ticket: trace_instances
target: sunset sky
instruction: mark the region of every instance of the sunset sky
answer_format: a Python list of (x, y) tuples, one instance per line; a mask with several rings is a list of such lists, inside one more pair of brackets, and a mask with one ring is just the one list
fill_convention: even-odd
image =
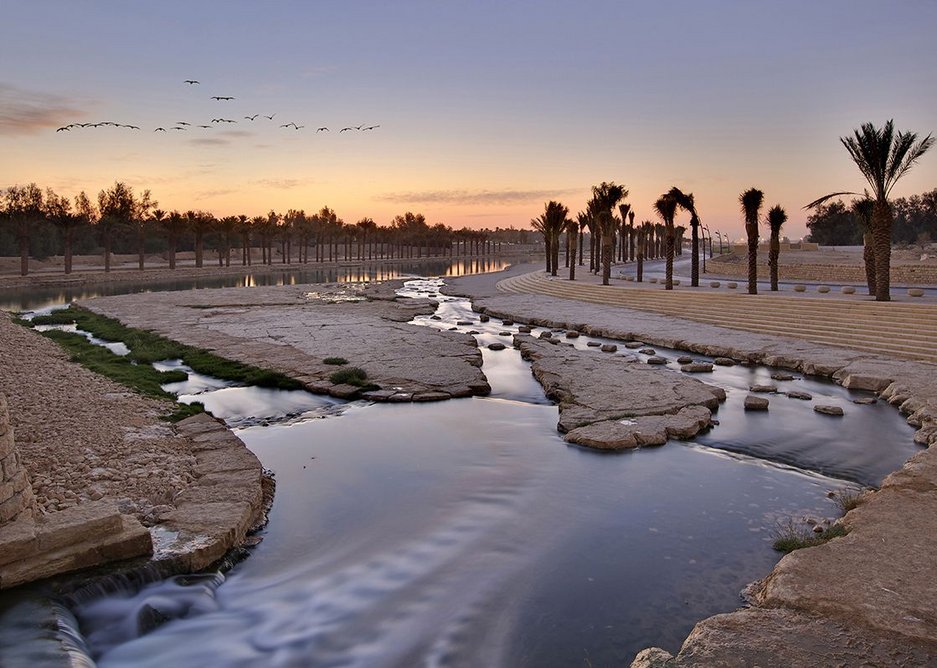
[[(832, 190), (863, 188), (863, 180), (837, 139), (863, 123), (894, 119), (898, 128), (937, 133), (937, 1), (874, 1), (457, 2), (245, 1), (15, 0), (4, 2), (0, 40), (0, 187), (33, 182), (71, 196), (84, 189), (91, 195), (121, 179), (139, 190), (149, 188), (163, 209), (203, 209), (221, 215), (331, 206), (348, 223), (368, 215), (382, 225), (407, 209), (454, 227), (526, 227), (549, 199), (558, 199), (574, 212), (584, 208), (592, 185), (608, 179), (627, 185), (638, 220), (653, 219), (651, 204), (673, 184), (695, 194), (703, 222), (736, 238), (743, 233), (737, 194), (753, 185), (764, 190), (768, 207), (779, 202), (792, 216), (784, 231), (794, 239), (805, 234), (803, 204)], [(931, 151), (896, 189), (895, 197), (937, 188), (937, 151)], [(107, 127), (55, 131), (65, 124), (99, 120), (138, 125), (142, 130)], [(342, 127), (380, 125), (375, 130), (339, 132)], [(169, 129), (179, 120), (193, 124), (184, 132)], [(212, 101), (210, 96), (234, 96), (233, 101)], [(304, 129), (278, 127), (292, 121)]]

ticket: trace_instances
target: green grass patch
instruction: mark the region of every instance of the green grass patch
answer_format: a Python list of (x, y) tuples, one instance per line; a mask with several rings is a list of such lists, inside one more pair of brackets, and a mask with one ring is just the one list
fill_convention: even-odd
[[(100, 346), (93, 344), (80, 334), (55, 330), (42, 331), (42, 335), (57, 342), (69, 355), (72, 362), (76, 362), (94, 372), (107, 377), (144, 395), (176, 402), (176, 397), (162, 389), (161, 384), (183, 381), (188, 377), (186, 373), (178, 370), (162, 372), (147, 364), (135, 364), (126, 356), (119, 356)], [(196, 403), (189, 405), (178, 403), (174, 411), (165, 416), (167, 420), (174, 422), (204, 411), (202, 404)]]
[(347, 384), (360, 387), (364, 387), (367, 379), (367, 373), (362, 369), (358, 367), (349, 367), (337, 370), (330, 375), (331, 382), (335, 384)]
[(796, 525), (791, 519), (785, 524), (779, 524), (773, 544), (774, 549), (781, 552), (789, 553), (795, 550), (824, 544), (833, 538), (848, 535), (848, 530), (841, 524), (834, 524), (818, 533), (810, 527)]
[(179, 343), (145, 330), (130, 328), (116, 320), (73, 305), (67, 309), (57, 310), (47, 315), (35, 317), (32, 322), (37, 325), (50, 325), (73, 324), (101, 339), (113, 342), (121, 341), (131, 350), (127, 358), (141, 365), (149, 365), (155, 362), (170, 359), (180, 359), (195, 371), (207, 375), (248, 385), (288, 390), (301, 389), (302, 384), (284, 374), (223, 358), (207, 350)]
[(834, 502), (838, 507), (843, 515), (855, 508), (861, 503), (862, 497), (862, 492), (850, 489), (841, 489), (833, 493), (831, 497)]
[(328, 357), (323, 360), (323, 363), (329, 365), (343, 365), (348, 364), (348, 360), (344, 358), (340, 357)]

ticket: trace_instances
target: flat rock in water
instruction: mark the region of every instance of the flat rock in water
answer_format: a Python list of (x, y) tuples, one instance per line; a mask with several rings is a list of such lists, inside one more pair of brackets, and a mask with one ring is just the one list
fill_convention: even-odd
[(657, 356), (654, 356), (647, 358), (646, 363), (650, 365), (657, 365), (659, 366), (667, 364), (668, 360), (665, 358)]
[(645, 347), (647, 348), (642, 348), (638, 350), (639, 353), (647, 355), (656, 355), (656, 351), (652, 348), (649, 348)]
[(499, 331), (499, 336), (512, 336), (512, 333), (509, 331), (501, 331), (500, 333)]
[(749, 395), (745, 398), (744, 405), (744, 409), (747, 411), (764, 411), (768, 410), (769, 402), (767, 398)]
[(538, 338), (543, 339), (548, 339), (552, 338), (552, 333), (549, 331), (542, 331), (538, 336)]
[(852, 403), (860, 405), (869, 405), (877, 403), (877, 399), (874, 397), (863, 397), (865, 398), (852, 399)]
[(473, 321), (464, 320), (460, 320), (456, 322), (457, 326), (469, 326), (473, 324)]
[(546, 396), (559, 404), (559, 431), (565, 432), (594, 423), (629, 416), (672, 415), (689, 406), (700, 406), (709, 411), (715, 410), (725, 398), (725, 390), (711, 386), (691, 377), (642, 364), (636, 364), (633, 359), (623, 356), (597, 356), (590, 352), (567, 346), (553, 347), (546, 341), (527, 336), (517, 335), (515, 339), (523, 357), (531, 361), (533, 374), (544, 388)]
[(750, 386), (750, 391), (754, 393), (776, 393), (778, 389), (776, 385), (764, 385), (759, 384)]
[(502, 325), (505, 326), (513, 326), (515, 321), (508, 319), (504, 320), (502, 320)]
[(730, 367), (736, 365), (736, 361), (730, 358), (726, 357), (717, 357), (713, 359), (713, 364), (720, 366)]
[(644, 416), (628, 419), (603, 421), (577, 428), (567, 433), (563, 438), (568, 442), (597, 449), (616, 450), (664, 444), (670, 438), (689, 439), (711, 424), (711, 413), (708, 408), (701, 406), (689, 406), (672, 415), (662, 415)]
[(689, 364), (693, 363), (695, 359), (690, 356), (682, 355), (677, 358), (677, 363), (682, 365)]
[(806, 392), (793, 390), (786, 393), (789, 398), (801, 400), (812, 400), (813, 398), (811, 394)]
[(695, 363), (685, 364), (681, 366), (681, 371), (685, 373), (705, 373), (713, 371), (713, 366), (711, 363), (697, 362)]
[(612, 353), (617, 351), (617, 344), (602, 344), (600, 348), (602, 352)]
[(480, 322), (489, 322), (490, 318), (487, 314), (480, 314), (478, 318)]
[(603, 344), (597, 341), (588, 341), (586, 345), (589, 347), (599, 347)]
[(529, 333), (533, 330), (530, 326), (525, 325), (522, 325), (518, 326), (518, 332), (521, 333)]
[(626, 348), (631, 349), (638, 349), (643, 347), (646, 345), (642, 342), (636, 341), (629, 341), (624, 344)]
[(442, 319), (440, 316), (436, 315), (432, 315), (431, 314), (430, 319), (438, 321)]
[(778, 381), (791, 381), (796, 379), (795, 375), (785, 372), (775, 372), (771, 374), (771, 379)]
[(493, 342), (487, 346), (489, 350), (498, 351), (503, 350), (507, 347), (504, 343), (498, 342)]
[(814, 405), (814, 411), (821, 414), (833, 416), (844, 416), (844, 411), (840, 406), (828, 405)]
[(580, 334), (578, 331), (573, 330), (565, 332), (565, 337), (568, 339), (572, 339), (579, 338)]

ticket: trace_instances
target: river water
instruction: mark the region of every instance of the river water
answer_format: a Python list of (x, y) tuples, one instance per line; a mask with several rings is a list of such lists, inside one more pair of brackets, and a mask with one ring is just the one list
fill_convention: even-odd
[[(228, 422), (277, 478), (277, 494), (262, 541), (248, 558), (224, 576), (174, 579), (84, 604), (73, 612), (99, 666), (624, 666), (640, 648), (655, 644), (675, 652), (696, 620), (740, 606), (740, 589), (769, 571), (780, 556), (770, 546), (779, 522), (839, 515), (827, 492), (877, 483), (914, 453), (910, 430), (895, 410), (882, 404), (854, 405), (851, 400), (862, 395), (821, 380), (802, 378), (784, 384), (846, 409), (845, 419), (814, 414), (810, 403), (776, 396), (768, 414), (745, 414), (740, 406), (750, 384), (768, 381), (769, 368), (721, 367), (703, 380), (726, 387), (728, 398), (717, 414), (720, 425), (693, 441), (611, 455), (565, 444), (555, 430), (558, 409), (546, 400), (518, 351), (481, 348), (492, 392), (489, 397), (405, 405), (344, 402), (316, 395), (230, 387), (196, 375), (174, 389), (186, 400), (198, 399)], [(442, 298), (436, 319), (418, 317), (418, 324), (450, 329), (460, 320), (478, 320), (464, 299)], [(509, 340), (515, 326), (472, 322), (480, 344)], [(172, 620), (141, 636), (138, 621), (153, 609)], [(414, 281), (405, 294), (435, 294), (439, 281)], [(673, 368), (678, 352), (657, 348)], [(581, 336), (574, 345), (585, 348), (590, 337)]]

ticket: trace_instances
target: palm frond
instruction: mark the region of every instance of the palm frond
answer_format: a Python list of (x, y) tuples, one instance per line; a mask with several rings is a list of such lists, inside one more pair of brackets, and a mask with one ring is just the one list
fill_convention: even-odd
[(758, 214), (764, 201), (764, 192), (756, 188), (750, 188), (741, 194), (739, 200), (746, 220), (746, 224), (757, 224)]
[(828, 200), (845, 195), (858, 195), (858, 193), (847, 191), (843, 191), (841, 192), (831, 193), (819, 198), (804, 206), (803, 209), (811, 209), (816, 208), (828, 201)]
[(773, 234), (777, 234), (780, 230), (784, 223), (788, 220), (788, 216), (785, 210), (779, 205), (774, 205), (768, 212), (765, 222), (771, 230)]

